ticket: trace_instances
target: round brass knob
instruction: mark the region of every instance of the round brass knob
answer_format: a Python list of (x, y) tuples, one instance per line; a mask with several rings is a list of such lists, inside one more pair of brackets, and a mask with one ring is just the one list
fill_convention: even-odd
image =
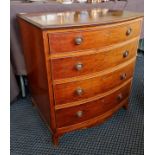
[(121, 74), (120, 78), (121, 80), (125, 80), (127, 76), (126, 73), (122, 73), (124, 74)]
[(75, 66), (75, 69), (78, 71), (82, 70), (83, 66), (83, 64), (79, 62), (79, 64), (78, 62)]
[(83, 38), (81, 37), (76, 37), (75, 39), (75, 43), (76, 45), (80, 45), (83, 41)]
[(124, 58), (128, 56), (129, 55), (129, 51), (127, 49), (123, 54), (123, 56)]
[(76, 114), (79, 118), (83, 116), (83, 111), (79, 110), (79, 112), (78, 110)]
[(126, 36), (129, 36), (131, 34), (132, 30), (130, 27), (126, 32)]
[(123, 96), (121, 92), (119, 95), (118, 93), (117, 99), (118, 101), (122, 100)]
[(78, 96), (81, 96), (84, 92), (85, 91), (81, 88), (77, 88), (76, 91), (75, 91)]

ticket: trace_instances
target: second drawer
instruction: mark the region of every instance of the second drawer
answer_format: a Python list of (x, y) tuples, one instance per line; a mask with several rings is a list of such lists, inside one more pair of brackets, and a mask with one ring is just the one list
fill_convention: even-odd
[(84, 75), (101, 71), (108, 68), (113, 67), (122, 63), (132, 58), (136, 55), (137, 47), (137, 42), (139, 41), (135, 41), (124, 45), (120, 47), (115, 48), (110, 50), (104, 51), (101, 50), (101, 52), (87, 55), (80, 56), (76, 56), (64, 58), (54, 59), (52, 60), (53, 72), (53, 76), (54, 80), (68, 78)]
[(77, 101), (91, 97), (105, 92), (117, 86), (118, 86), (127, 80), (132, 77), (134, 68), (134, 62), (133, 62), (122, 68), (120, 68), (105, 75), (101, 75), (96, 77), (88, 78), (90, 79), (85, 79), (78, 81), (71, 82), (60, 84), (58, 84), (54, 85), (54, 90), (55, 100), (56, 104), (63, 104), (71, 102)]

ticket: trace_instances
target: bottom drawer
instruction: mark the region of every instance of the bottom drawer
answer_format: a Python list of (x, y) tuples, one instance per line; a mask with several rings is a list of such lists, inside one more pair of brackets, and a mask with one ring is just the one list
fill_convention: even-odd
[(128, 97), (129, 95), (131, 83), (130, 81), (128, 84), (116, 91), (102, 98), (95, 101), (90, 102), (76, 106), (71, 107), (62, 109), (56, 110), (56, 118), (57, 126), (58, 128), (71, 125), (85, 121), (103, 114), (116, 106), (122, 101)]

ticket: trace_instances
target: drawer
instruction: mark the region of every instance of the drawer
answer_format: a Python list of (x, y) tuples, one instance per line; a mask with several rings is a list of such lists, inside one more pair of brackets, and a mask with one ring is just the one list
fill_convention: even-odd
[(63, 104), (71, 102), (78, 101), (84, 99), (89, 98), (94, 96), (105, 92), (108, 91), (113, 88), (120, 85), (124, 82), (131, 78), (133, 74), (134, 67), (134, 63), (133, 62), (128, 65), (115, 71), (111, 71), (111, 72), (105, 75), (101, 75), (96, 77), (94, 77), (87, 79), (77, 81), (54, 85), (54, 89), (55, 101), (56, 104)]
[(130, 59), (135, 56), (137, 51), (138, 41), (134, 41), (132, 42), (117, 48), (105, 51), (102, 50), (97, 53), (96, 54), (94, 50), (94, 54), (80, 56), (68, 57), (69, 58), (52, 59), (51, 64), (52, 62), (53, 69), (52, 74), (53, 72), (53, 79), (60, 79), (74, 77), (84, 75), (101, 71), (108, 68), (113, 67), (122, 63)]
[(49, 39), (50, 53), (58, 53), (75, 51), (82, 50), (90, 49), (99, 48), (106, 46), (113, 45), (111, 44), (122, 42), (138, 36), (140, 35), (140, 29), (141, 21), (139, 20), (140, 21), (135, 21), (127, 23), (123, 23), (118, 25), (114, 24), (109, 26), (102, 26), (98, 28), (91, 28), (83, 30), (72, 30), (64, 32), (57, 32), (49, 33), (48, 35)]
[(112, 109), (120, 103), (125, 99), (128, 98), (129, 93), (131, 84), (131, 82), (129, 83), (120, 89), (100, 99), (86, 103), (80, 105), (62, 109), (56, 110), (56, 116), (57, 126), (58, 128), (75, 124), (88, 120), (95, 117), (99, 116)]

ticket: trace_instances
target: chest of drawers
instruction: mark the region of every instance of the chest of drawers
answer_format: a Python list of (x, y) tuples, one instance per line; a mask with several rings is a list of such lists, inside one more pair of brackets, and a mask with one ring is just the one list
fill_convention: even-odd
[(58, 138), (67, 132), (79, 129), (84, 129), (98, 124), (110, 117), (122, 107), (127, 108), (130, 91), (133, 75), (140, 32), (143, 15), (136, 13), (121, 11), (116, 11), (98, 8), (98, 9), (71, 12), (49, 13), (33, 13), (29, 14), (23, 13), (17, 15), (20, 27), (25, 59), (28, 75), (28, 81), (33, 102), (38, 109), (43, 119), (47, 124), (52, 133), (54, 145), (58, 143)]

